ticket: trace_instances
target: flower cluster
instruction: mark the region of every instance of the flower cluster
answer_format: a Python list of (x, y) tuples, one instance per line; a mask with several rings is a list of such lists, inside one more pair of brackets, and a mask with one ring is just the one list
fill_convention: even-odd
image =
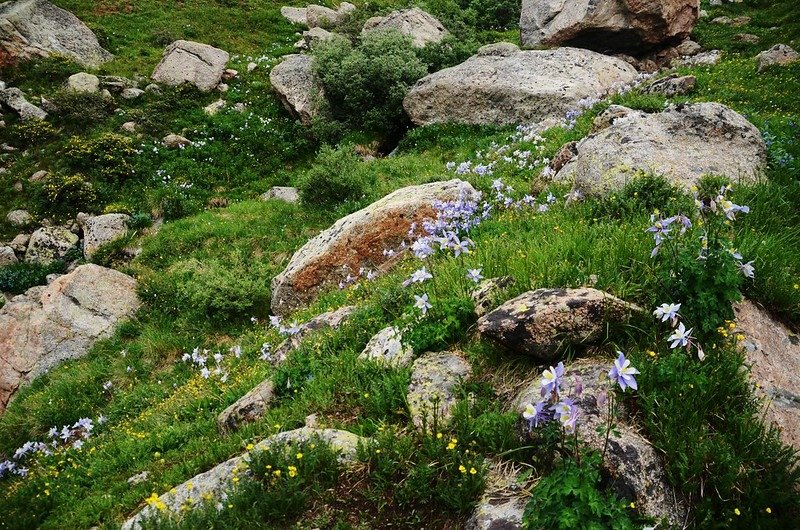
[[(185, 363), (189, 363), (199, 369), (201, 377), (208, 380), (212, 375), (218, 376), (219, 380), (223, 383), (227, 381), (229, 374), (222, 366), (224, 355), (218, 351), (211, 355), (215, 365), (213, 369), (209, 368), (209, 360), (210, 350), (206, 349), (201, 350), (195, 347), (191, 354), (187, 353), (183, 353), (182, 360)], [(241, 356), (241, 347), (234, 347), (230, 351), (233, 355)]]

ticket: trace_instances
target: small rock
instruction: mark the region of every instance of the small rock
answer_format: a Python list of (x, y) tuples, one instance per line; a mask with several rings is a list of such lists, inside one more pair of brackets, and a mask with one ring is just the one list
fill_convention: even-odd
[(696, 77), (692, 75), (680, 76), (677, 74), (671, 74), (666, 77), (654, 81), (646, 86), (642, 90), (642, 94), (659, 94), (668, 97), (687, 94), (693, 90), (696, 84)]
[(142, 471), (142, 472), (132, 476), (127, 479), (127, 483), (131, 485), (136, 485), (146, 481), (149, 477), (148, 471)]
[(17, 253), (24, 254), (27, 248), (30, 238), (30, 234), (17, 234), (11, 242), (9, 246)]
[(122, 124), (121, 129), (123, 131), (131, 134), (136, 132), (136, 128), (137, 126), (136, 122), (132, 121), (129, 121)]
[(716, 65), (721, 59), (723, 53), (719, 50), (710, 50), (712, 51), (703, 52), (691, 57), (689, 57), (673, 60), (673, 66), (709, 66)]
[(216, 90), (222, 93), (226, 93), (229, 89), (229, 85), (225, 83), (219, 83), (216, 88)]
[(67, 81), (67, 89), (74, 92), (91, 93), (95, 93), (99, 91), (100, 81), (97, 76), (84, 72), (80, 72), (70, 76)]
[(19, 180), (18, 180), (14, 183), (13, 187), (14, 191), (19, 193), (23, 191), (24, 190), (23, 183)]
[(130, 100), (138, 98), (144, 94), (145, 94), (145, 91), (137, 88), (126, 88), (121, 92), (121, 96), (123, 99)]
[(228, 68), (223, 71), (222, 75), (222, 79), (225, 80), (231, 80), (237, 77), (238, 77), (238, 70)]
[(531, 356), (541, 362), (551, 362), (559, 359), (568, 345), (583, 346), (594, 344), (601, 340), (607, 324), (625, 322), (632, 312), (641, 312), (639, 308), (607, 293), (591, 288), (572, 289), (539, 289), (527, 292), (507, 302), (478, 320), (478, 329), (483, 336), (516, 353)]
[(10, 246), (0, 246), (0, 268), (11, 264), (18, 263), (18, 259), (16, 256), (14, 249)]
[(174, 134), (170, 134), (163, 138), (162, 142), (164, 146), (171, 149), (174, 148), (184, 148), (188, 146), (192, 145), (192, 142), (186, 138), (180, 135)]
[(261, 200), (265, 201), (273, 199), (280, 200), (289, 203), (295, 203), (299, 202), (300, 198), (298, 189), (294, 187), (274, 186), (260, 196)]
[(316, 47), (319, 42), (333, 38), (335, 34), (319, 27), (316, 27), (303, 32), (303, 38), (301, 42), (303, 43), (303, 49), (312, 50)]
[(358, 358), (360, 360), (369, 360), (385, 366), (396, 367), (404, 367), (409, 365), (413, 359), (413, 349), (408, 345), (403, 345), (402, 340), (402, 335), (399, 329), (395, 327), (387, 327), (372, 337)]
[(452, 413), (452, 408), (457, 402), (455, 391), (462, 381), (471, 375), (472, 369), (470, 365), (461, 355), (451, 352), (439, 352), (437, 353), (427, 353), (415, 360), (412, 366), (411, 382), (408, 391), (407, 399), (413, 423), (417, 428), (437, 429), (449, 423)]
[(248, 73), (250, 73), (254, 71), (258, 66), (258, 64), (254, 62), (249, 62), (247, 65), (247, 69)]
[(51, 274), (48, 274), (45, 279), (46, 283), (48, 286), (52, 284), (60, 277), (64, 275), (61, 274), (55, 273)]
[(30, 213), (26, 210), (13, 210), (7, 214), (6, 221), (13, 226), (17, 226), (17, 227), (29, 225), (33, 222), (33, 218)]
[(154, 81), (172, 86), (188, 83), (192, 84), (202, 91), (207, 92), (213, 89), (219, 84), (229, 58), (229, 54), (223, 50), (205, 44), (183, 40), (177, 40), (165, 49), (164, 56), (155, 69), (151, 77)]
[(101, 87), (113, 93), (121, 93), (127, 88), (138, 88), (138, 83), (131, 79), (119, 76), (100, 76), (99, 80)]
[(153, 83), (146, 85), (145, 90), (146, 92), (151, 93), (156, 95), (160, 95), (162, 94), (162, 90), (160, 86), (154, 83)]
[(475, 308), (475, 314), (480, 317), (488, 313), (490, 309), (497, 301), (497, 297), (505, 290), (516, 283), (514, 278), (509, 276), (492, 278), (484, 280), (469, 294)]
[(67, 229), (62, 227), (44, 227), (35, 231), (32, 235), (26, 252), (25, 259), (26, 263), (32, 263), (47, 264), (55, 260), (63, 258), (66, 254), (78, 244), (79, 238)]
[(17, 88), (7, 88), (0, 91), (0, 103), (14, 111), (20, 118), (23, 122), (37, 119), (42, 120), (47, 117), (47, 112), (40, 108), (28, 102), (21, 90)]
[(281, 362), (286, 359), (289, 353), (298, 347), (306, 337), (310, 333), (326, 329), (336, 329), (350, 316), (355, 312), (356, 306), (345, 306), (336, 310), (323, 313), (300, 325), (298, 332), (291, 336), (278, 346), (272, 354), (275, 362)]
[(245, 111), (246, 107), (246, 105), (242, 102), (238, 102), (234, 104), (233, 109), (236, 112), (241, 113)]
[(372, 17), (365, 22), (362, 32), (394, 30), (411, 37), (415, 47), (422, 48), (427, 44), (440, 42), (449, 34), (438, 19), (421, 9), (415, 7), (410, 9), (392, 12), (383, 17)]
[(37, 182), (43, 180), (48, 175), (48, 171), (44, 170), (39, 170), (30, 176), (29, 179), (30, 182)]
[(688, 38), (676, 47), (676, 51), (682, 56), (692, 56), (696, 55), (702, 51), (702, 47), (696, 42)]
[(217, 114), (225, 107), (226, 103), (224, 99), (220, 99), (204, 107), (204, 112), (208, 115), (213, 116)]
[(221, 433), (225, 433), (232, 432), (240, 428), (244, 424), (253, 422), (262, 417), (267, 410), (274, 397), (274, 384), (271, 379), (266, 379), (224, 410), (217, 418), (218, 427)]
[(518, 474), (500, 471), (497, 465), (491, 465), (486, 481), (487, 486), (472, 515), (465, 525), (465, 530), (522, 530), (522, 519), (529, 497), (522, 489), (517, 482)]
[(750, 43), (754, 44), (760, 42), (760, 37), (756, 36), (758, 35), (744, 33), (740, 33), (733, 36), (733, 40), (739, 42)]
[(800, 59), (800, 54), (790, 47), (784, 44), (777, 44), (771, 48), (758, 54), (756, 57), (758, 64), (757, 71), (760, 73), (769, 66), (776, 65), (785, 66)]

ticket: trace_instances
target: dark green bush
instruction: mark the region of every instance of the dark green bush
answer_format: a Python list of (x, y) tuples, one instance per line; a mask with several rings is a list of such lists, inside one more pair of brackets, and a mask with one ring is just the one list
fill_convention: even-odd
[(330, 205), (350, 200), (359, 200), (367, 191), (367, 181), (359, 166), (360, 160), (351, 147), (347, 146), (336, 149), (324, 146), (321, 150), (316, 163), (308, 170), (299, 183), (300, 196), (304, 202), (315, 205)]
[(134, 174), (134, 159), (136, 152), (134, 141), (129, 137), (113, 133), (104, 133), (94, 138), (86, 139), (76, 136), (69, 139), (64, 149), (63, 154), (67, 162), (73, 170), (82, 171), (106, 182), (115, 183), (122, 182)]
[(100, 92), (92, 93), (62, 90), (55, 93), (50, 99), (56, 108), (55, 116), (63, 125), (79, 130), (84, 130), (88, 126), (102, 122), (112, 115), (116, 105), (113, 99), (104, 97)]
[(35, 146), (54, 137), (58, 133), (53, 125), (44, 120), (31, 120), (26, 122), (19, 122), (14, 126), (13, 133), (21, 142), (23, 146)]
[(47, 275), (55, 273), (64, 273), (65, 265), (63, 261), (55, 261), (45, 265), (32, 263), (16, 263), (4, 267), (0, 267), (0, 292), (9, 292), (15, 294), (19, 294), (34, 286), (45, 284)]
[(98, 205), (98, 194), (93, 184), (80, 174), (66, 175), (58, 173), (50, 173), (44, 180), (41, 188), (38, 193), (38, 205), (44, 215), (52, 213), (62, 216), (73, 216), (81, 211), (88, 212), (95, 211)]
[(329, 39), (320, 44), (314, 52), (314, 69), (321, 81), (331, 105), (332, 114), (334, 118), (347, 124), (354, 129), (362, 129), (387, 137), (393, 137), (404, 131), (410, 124), (401, 103), (411, 85), (427, 73), (427, 69), (417, 56), (410, 38), (395, 31), (375, 31), (365, 35), (355, 48), (346, 38)]
[(674, 213), (681, 213), (690, 214), (695, 208), (691, 198), (673, 185), (665, 177), (649, 173), (639, 173), (620, 190), (605, 197), (594, 204), (593, 217), (608, 216), (614, 218), (625, 218), (634, 216), (644, 213), (651, 213), (655, 210)]
[(480, 46), (478, 42), (472, 39), (464, 39), (456, 37), (452, 35), (449, 35), (440, 42), (436, 43), (430, 43), (418, 50), (417, 54), (422, 62), (426, 65), (428, 72), (435, 72), (453, 66), (457, 65), (463, 62), (475, 53)]

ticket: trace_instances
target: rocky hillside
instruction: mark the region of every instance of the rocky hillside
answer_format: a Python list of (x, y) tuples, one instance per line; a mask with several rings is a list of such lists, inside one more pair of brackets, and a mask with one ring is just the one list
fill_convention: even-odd
[(795, 528), (800, 517), (800, 209), (800, 11), (793, 0), (692, 0), (567, 2), (546, 0), (426, 0), (282, 5), (271, 1), (13, 0), (0, 5), (0, 512), (0, 529), (349, 528), (513, 529), (574, 528)]

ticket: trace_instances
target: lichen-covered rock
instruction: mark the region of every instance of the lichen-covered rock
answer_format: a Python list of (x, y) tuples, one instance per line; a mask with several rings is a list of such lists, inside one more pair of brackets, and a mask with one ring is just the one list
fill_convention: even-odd
[(642, 88), (642, 93), (647, 94), (656, 94), (668, 97), (673, 97), (677, 95), (683, 95), (687, 94), (693, 90), (696, 84), (697, 78), (692, 75), (680, 76), (677, 74), (671, 74), (663, 78), (656, 80)]
[(506, 302), (478, 320), (478, 328), (481, 334), (513, 352), (531, 356), (542, 362), (549, 362), (559, 358), (567, 345), (584, 346), (593, 344), (602, 338), (607, 323), (623, 323), (632, 312), (642, 311), (638, 307), (602, 291), (590, 288), (572, 289), (539, 289), (527, 292)]
[(638, 54), (670, 44), (677, 44), (689, 36), (698, 18), (699, 10), (699, 0), (657, 0), (644, 2), (636, 0), (574, 0), (567, 2), (560, 0), (523, 0), (520, 21), (522, 45), (528, 47), (547, 45), (575, 46), (603, 52), (611, 51)]
[(718, 50), (711, 50), (705, 52), (699, 53), (693, 56), (675, 59), (672, 64), (674, 66), (712, 66), (717, 64), (722, 58), (722, 51)]
[(471, 366), (460, 354), (453, 352), (439, 352), (435, 353), (427, 353), (415, 360), (412, 366), (411, 382), (408, 389), (407, 400), (412, 420), (416, 427), (430, 429), (437, 428), (449, 423), (452, 413), (452, 408), (457, 402), (455, 391), (459, 384), (470, 376), (472, 372)]
[(426, 218), (436, 218), (436, 213), (432, 203), (437, 200), (455, 200), (462, 196), (466, 199), (477, 198), (477, 193), (471, 185), (455, 178), (449, 181), (432, 183), (402, 188), (365, 208), (343, 218), (311, 240), (295, 253), (284, 271), (277, 275), (272, 282), (272, 310), (274, 314), (285, 314), (312, 301), (323, 288), (336, 285), (349, 274), (364, 269), (381, 273), (395, 263), (397, 259), (386, 255), (384, 249), (397, 249), (405, 239), (412, 223), (419, 223)]
[(6, 217), (6, 221), (13, 226), (19, 227), (28, 225), (33, 222), (33, 218), (27, 210), (13, 210), (8, 213)]
[(306, 8), (306, 23), (310, 29), (318, 27), (332, 27), (337, 25), (339, 21), (339, 16), (338, 12), (330, 8), (318, 5), (312, 4)]
[(758, 63), (757, 70), (760, 73), (771, 65), (779, 65), (784, 66), (796, 61), (800, 60), (800, 54), (792, 48), (784, 44), (777, 44), (769, 49), (759, 53), (756, 57)]
[(529, 497), (517, 481), (518, 474), (507, 470), (501, 470), (499, 465), (492, 463), (490, 467), (486, 482), (486, 488), (473, 513), (465, 526), (465, 530), (522, 530), (522, 519)]
[(129, 215), (116, 213), (117, 214), (107, 214), (88, 218), (83, 224), (84, 234), (84, 255), (89, 260), (100, 247), (126, 235), (128, 230), (128, 224), (131, 219)]
[(676, 52), (681, 56), (692, 56), (696, 55), (702, 51), (702, 46), (696, 42), (690, 39), (687, 39), (675, 48)]
[(752, 183), (760, 179), (767, 167), (767, 150), (759, 130), (742, 116), (724, 105), (716, 103), (696, 103), (669, 107), (662, 112), (650, 114), (639, 111), (629, 111), (624, 117), (615, 119), (610, 126), (581, 140), (576, 147), (578, 154), (554, 176), (554, 181), (572, 184), (574, 188), (586, 194), (601, 195), (621, 188), (634, 177), (642, 172), (662, 175), (675, 185), (688, 191), (704, 174), (723, 175), (735, 182)]
[(294, 187), (274, 186), (259, 197), (264, 201), (275, 199), (289, 203), (297, 203), (300, 199), (299, 190)]
[(218, 417), (217, 421), (220, 432), (225, 433), (235, 431), (244, 424), (252, 422), (262, 417), (267, 410), (270, 403), (274, 397), (274, 384), (271, 379), (266, 379), (259, 384), (238, 400), (223, 411)]
[(87, 67), (96, 68), (113, 56), (101, 47), (92, 31), (73, 14), (44, 0), (18, 0), (0, 4), (0, 66), (15, 64), (19, 61), (48, 56), (55, 53), (68, 56)]
[(515, 281), (513, 277), (505, 276), (504, 277), (492, 278), (484, 280), (469, 294), (475, 308), (475, 314), (480, 317), (488, 313), (493, 304), (497, 302), (497, 297), (507, 288), (514, 285)]
[(94, 265), (81, 265), (71, 273), (59, 277), (46, 287), (34, 287), (0, 308), (0, 413), (4, 410), (8, 402), (19, 387), (63, 361), (84, 356), (96, 340), (109, 336), (117, 322), (134, 314), (140, 303), (136, 294), (136, 280), (122, 273)]
[(303, 38), (295, 44), (295, 48), (299, 50), (312, 50), (321, 42), (332, 38), (336, 35), (320, 27), (315, 27), (302, 33)]
[(763, 399), (766, 410), (764, 414), (766, 421), (779, 429), (782, 442), (800, 451), (800, 337), (778, 322), (772, 319), (768, 313), (748, 299), (734, 306), (738, 328), (736, 333), (742, 333), (744, 338), (739, 344), (746, 356), (746, 364), (750, 366), (750, 375), (754, 385), (756, 394)]
[(42, 109), (28, 102), (21, 90), (17, 88), (8, 88), (0, 90), (0, 104), (12, 110), (19, 116), (21, 121), (42, 120), (46, 118), (48, 114)]
[(37, 230), (31, 236), (25, 256), (25, 262), (32, 263), (46, 264), (55, 260), (63, 258), (71, 249), (75, 248), (79, 241), (78, 236), (66, 228), (56, 226), (54, 227), (44, 227)]
[(170, 149), (179, 148), (184, 148), (193, 144), (189, 139), (177, 134), (169, 134), (162, 139), (162, 142), (165, 147)]
[(421, 48), (428, 44), (440, 42), (449, 34), (439, 20), (421, 9), (415, 7), (410, 9), (392, 12), (382, 17), (372, 17), (365, 22), (362, 32), (394, 30), (411, 37), (415, 47)]
[(438, 71), (419, 80), (406, 96), (403, 105), (411, 119), (417, 125), (451, 122), (486, 125), (504, 125), (541, 122), (547, 119), (561, 119), (568, 111), (576, 109), (579, 101), (588, 98), (599, 98), (633, 81), (637, 75), (636, 69), (622, 60), (587, 50), (572, 48), (521, 51), (512, 44), (504, 44), (502, 48), (492, 45), (480, 49), (477, 54), (459, 65)]
[(167, 47), (161, 60), (156, 67), (151, 77), (156, 82), (174, 86), (186, 83), (192, 84), (202, 91), (207, 92), (214, 89), (219, 84), (230, 55), (225, 51), (206, 44), (183, 40), (177, 40)]
[[(158, 498), (165, 507), (164, 511), (178, 518), (186, 506), (202, 506), (204, 499), (224, 500), (235, 476), (245, 480), (249, 477), (247, 472), (250, 455), (277, 445), (292, 443), (304, 443), (317, 438), (339, 453), (339, 460), (343, 463), (349, 463), (355, 459), (358, 445), (365, 440), (350, 432), (333, 429), (316, 429), (304, 427), (296, 430), (282, 432), (261, 441), (251, 451), (232, 458), (186, 481)], [(142, 522), (159, 514), (155, 506), (147, 505), (122, 525), (122, 530), (141, 530)]]
[(414, 352), (410, 345), (404, 345), (402, 341), (402, 334), (398, 328), (392, 326), (383, 329), (371, 338), (363, 351), (359, 356), (359, 360), (368, 360), (382, 365), (394, 367), (404, 367), (409, 365), (413, 359)]
[[(657, 519), (666, 518), (672, 526), (684, 523), (687, 511), (686, 505), (669, 483), (658, 453), (628, 420), (624, 410), (616, 425), (619, 436), (611, 435), (601, 469), (609, 484), (620, 497), (633, 501), (638, 511), (646, 516)], [(595, 360), (588, 360), (570, 365), (563, 376), (569, 381), (579, 376), (583, 386), (582, 394), (574, 399), (579, 411), (577, 425), (578, 435), (583, 444), (595, 451), (602, 452), (605, 444), (606, 406), (598, 406), (598, 396), (609, 388), (601, 379), (608, 373), (611, 362), (599, 363)], [(540, 401), (541, 379), (537, 377), (522, 389), (515, 401), (515, 408), (521, 414), (529, 403)]]
[(319, 80), (312, 70), (312, 56), (297, 54), (292, 54), (284, 57), (282, 62), (275, 66), (270, 73), (270, 81), (284, 106), (289, 112), (300, 119), (302, 123), (309, 125), (314, 117), (319, 113), (320, 105), (324, 98), (324, 93)]

